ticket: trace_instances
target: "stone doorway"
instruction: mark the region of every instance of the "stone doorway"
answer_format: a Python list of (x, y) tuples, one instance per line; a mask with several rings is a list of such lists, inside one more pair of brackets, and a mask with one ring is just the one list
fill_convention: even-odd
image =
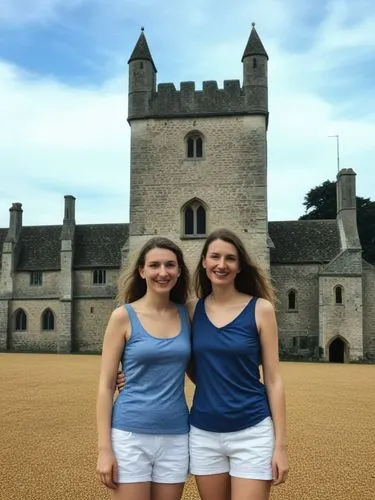
[(338, 337), (337, 337), (330, 343), (329, 348), (329, 362), (336, 363), (344, 363), (347, 359), (347, 344), (342, 338)]

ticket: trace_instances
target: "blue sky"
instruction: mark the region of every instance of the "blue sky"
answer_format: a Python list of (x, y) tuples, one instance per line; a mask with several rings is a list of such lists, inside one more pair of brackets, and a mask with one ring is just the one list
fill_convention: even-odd
[(159, 1), (143, 0), (0, 0), (0, 227), (8, 227), (9, 207), (15, 201), (23, 203), (25, 225), (61, 224), (63, 215), (63, 195), (76, 195), (76, 223), (128, 222), (129, 184), (129, 128), (127, 124), (127, 61), (143, 25), (157, 69), (159, 82), (195, 81), (199, 89), (203, 80), (241, 79), (242, 73), (241, 58), (253, 21), (269, 55), (269, 90), (270, 122), (268, 140), (269, 220), (295, 219), (304, 213), (303, 200), (308, 189), (336, 176), (336, 143), (329, 135), (340, 134), (340, 167), (353, 168), (357, 173), (357, 194), (375, 199), (375, 176), (373, 172), (375, 153), (375, 94), (373, 90), (375, 75), (375, 3), (371, 0), (356, 0), (354, 9), (351, 0), (314, 1), (290, 0), (238, 0), (229, 4), (222, 0)]

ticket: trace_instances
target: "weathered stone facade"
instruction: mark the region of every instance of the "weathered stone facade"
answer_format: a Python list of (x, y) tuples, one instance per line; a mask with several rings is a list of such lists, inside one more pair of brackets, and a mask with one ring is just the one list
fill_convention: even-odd
[(339, 361), (375, 356), (375, 268), (363, 260), (356, 223), (355, 174), (350, 168), (338, 173), (338, 207), (336, 220), (268, 222), (267, 197), (268, 56), (254, 27), (242, 57), (243, 81), (225, 81), (221, 90), (214, 81), (204, 82), (201, 92), (196, 90), (194, 82), (182, 82), (178, 91), (173, 84), (157, 84), (156, 69), (143, 31), (129, 60), (129, 122), (131, 129), (131, 191), (129, 224), (75, 225), (75, 197), (66, 196), (62, 226), (22, 227), (22, 205), (15, 202), (11, 208), (9, 228), (0, 229), (1, 266), (0, 271), (0, 350), (66, 352), (100, 352), (105, 325), (115, 305), (116, 283), (120, 267), (127, 264), (138, 247), (153, 235), (164, 235), (181, 244), (189, 267), (194, 268), (206, 234), (218, 227), (228, 227), (239, 234), (252, 256), (270, 272), (278, 297), (277, 309), (281, 351), (283, 355)]

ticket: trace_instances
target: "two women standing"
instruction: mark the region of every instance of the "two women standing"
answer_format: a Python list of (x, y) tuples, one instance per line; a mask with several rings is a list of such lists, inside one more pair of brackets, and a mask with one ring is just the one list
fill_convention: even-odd
[[(184, 396), (184, 374), (191, 354), (196, 390), (190, 415), (190, 472), (195, 475), (201, 500), (268, 500), (271, 483), (277, 484), (285, 481), (287, 473), (285, 406), (284, 390), (279, 368), (277, 327), (273, 305), (273, 291), (259, 268), (253, 264), (240, 239), (233, 232), (224, 229), (213, 232), (207, 239), (195, 274), (195, 291), (200, 300), (185, 307), (189, 289), (188, 272), (180, 249), (172, 242), (163, 238), (154, 238), (147, 243), (140, 253), (132, 272), (120, 294), (125, 304), (113, 312), (105, 334), (98, 400), (99, 457), (97, 470), (102, 482), (113, 489), (113, 498), (121, 500), (180, 500), (188, 470), (188, 414)], [(126, 374), (126, 388), (121, 391), (112, 409), (112, 400), (119, 360)], [(262, 368), (264, 385), (260, 379), (259, 364)], [(187, 310), (191, 320), (191, 340)]]

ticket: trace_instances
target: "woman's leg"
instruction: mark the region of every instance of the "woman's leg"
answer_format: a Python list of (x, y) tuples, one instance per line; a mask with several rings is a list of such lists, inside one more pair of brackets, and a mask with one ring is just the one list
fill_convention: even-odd
[(118, 487), (113, 491), (112, 496), (113, 500), (151, 500), (151, 482), (141, 482), (139, 483), (124, 483), (118, 484)]
[(231, 500), (268, 500), (270, 495), (271, 481), (261, 480), (247, 479), (232, 477), (231, 480)]
[(180, 500), (182, 496), (185, 483), (170, 484), (156, 483), (152, 483), (151, 488), (151, 500)]
[(222, 449), (221, 434), (202, 430), (191, 426), (190, 435), (190, 471), (195, 477), (199, 493), (202, 500), (230, 500), (230, 487), (229, 464), (228, 457), (224, 454)]
[(151, 500), (151, 482), (152, 464), (150, 456), (153, 454), (153, 435), (147, 435), (112, 429), (112, 446), (117, 462), (117, 488), (113, 491), (112, 496), (113, 500)]
[(253, 426), (243, 430), (227, 434), (224, 439), (225, 447), (229, 457), (231, 481), (231, 500), (269, 500), (272, 477), (272, 458), (274, 446), (274, 434), (272, 420), (268, 417), (259, 423)]
[(223, 474), (201, 475), (196, 475), (195, 477), (199, 493), (202, 500), (231, 500), (231, 479), (228, 473), (221, 473)]

